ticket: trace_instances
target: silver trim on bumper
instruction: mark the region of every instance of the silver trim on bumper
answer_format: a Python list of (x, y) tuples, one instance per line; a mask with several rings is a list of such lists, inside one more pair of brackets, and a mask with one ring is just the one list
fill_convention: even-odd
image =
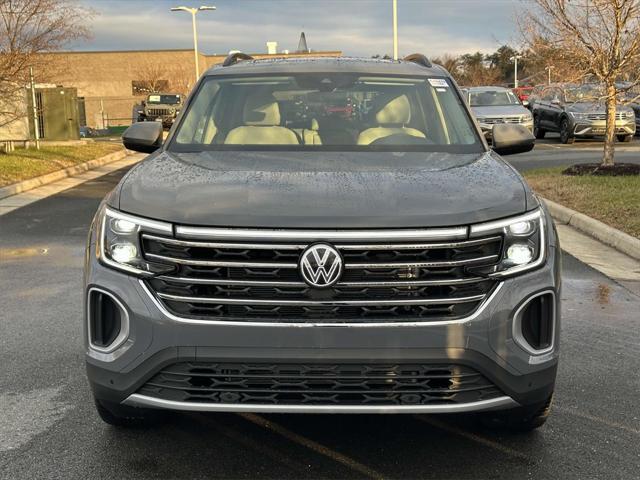
[(363, 414), (384, 413), (454, 413), (480, 411), (514, 407), (520, 406), (512, 397), (504, 396), (492, 399), (460, 404), (422, 405), (391, 405), (387, 406), (375, 405), (282, 405), (260, 404), (234, 404), (182, 402), (161, 399), (139, 394), (132, 394), (121, 403), (125, 405), (137, 407), (145, 407), (176, 410), (208, 412), (227, 412), (238, 413), (242, 412), (261, 413), (339, 413), (350, 414), (359, 413)]

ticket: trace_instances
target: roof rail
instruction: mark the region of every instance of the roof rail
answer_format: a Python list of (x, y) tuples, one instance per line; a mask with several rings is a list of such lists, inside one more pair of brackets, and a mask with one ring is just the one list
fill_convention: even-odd
[(221, 66), (225, 67), (230, 66), (236, 64), (241, 61), (249, 60), (253, 60), (254, 58), (247, 54), (240, 52), (235, 52), (228, 55)]
[(405, 61), (412, 62), (427, 68), (431, 68), (432, 67), (432, 63), (431, 62), (425, 55), (417, 53), (416, 53), (405, 56), (403, 59)]

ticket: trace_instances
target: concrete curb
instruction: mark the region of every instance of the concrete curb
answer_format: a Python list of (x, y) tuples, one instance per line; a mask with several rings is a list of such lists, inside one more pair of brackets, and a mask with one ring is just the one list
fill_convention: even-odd
[(92, 160), (60, 170), (56, 171), (37, 177), (16, 183), (0, 188), (0, 200), (53, 182), (91, 170), (122, 159), (131, 153), (126, 150), (121, 150), (96, 159)]
[(586, 234), (620, 251), (633, 258), (640, 260), (640, 240), (588, 216), (549, 200), (541, 197), (546, 204), (553, 218), (561, 223), (569, 225)]

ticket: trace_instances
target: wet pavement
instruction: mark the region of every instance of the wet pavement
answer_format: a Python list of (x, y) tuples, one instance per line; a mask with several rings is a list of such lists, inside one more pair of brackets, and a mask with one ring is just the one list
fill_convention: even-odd
[(189, 414), (171, 414), (165, 423), (149, 429), (119, 430), (102, 423), (95, 412), (84, 373), (81, 331), (82, 259), (87, 228), (100, 200), (122, 175), (122, 170), (88, 182), (0, 217), (0, 392), (0, 478), (477, 478), (638, 478), (640, 467), (640, 339), (640, 297), (568, 255), (564, 256), (563, 318), (560, 367), (553, 414), (545, 426), (530, 434), (497, 433), (479, 426), (473, 416), (373, 416)]

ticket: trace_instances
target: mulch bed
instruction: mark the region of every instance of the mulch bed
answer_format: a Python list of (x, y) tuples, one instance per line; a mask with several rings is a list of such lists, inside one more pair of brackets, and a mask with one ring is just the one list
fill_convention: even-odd
[(621, 163), (617, 163), (611, 166), (605, 166), (599, 163), (586, 163), (573, 165), (562, 171), (562, 175), (579, 176), (585, 176), (589, 175), (600, 176), (623, 176), (640, 175), (640, 164)]

